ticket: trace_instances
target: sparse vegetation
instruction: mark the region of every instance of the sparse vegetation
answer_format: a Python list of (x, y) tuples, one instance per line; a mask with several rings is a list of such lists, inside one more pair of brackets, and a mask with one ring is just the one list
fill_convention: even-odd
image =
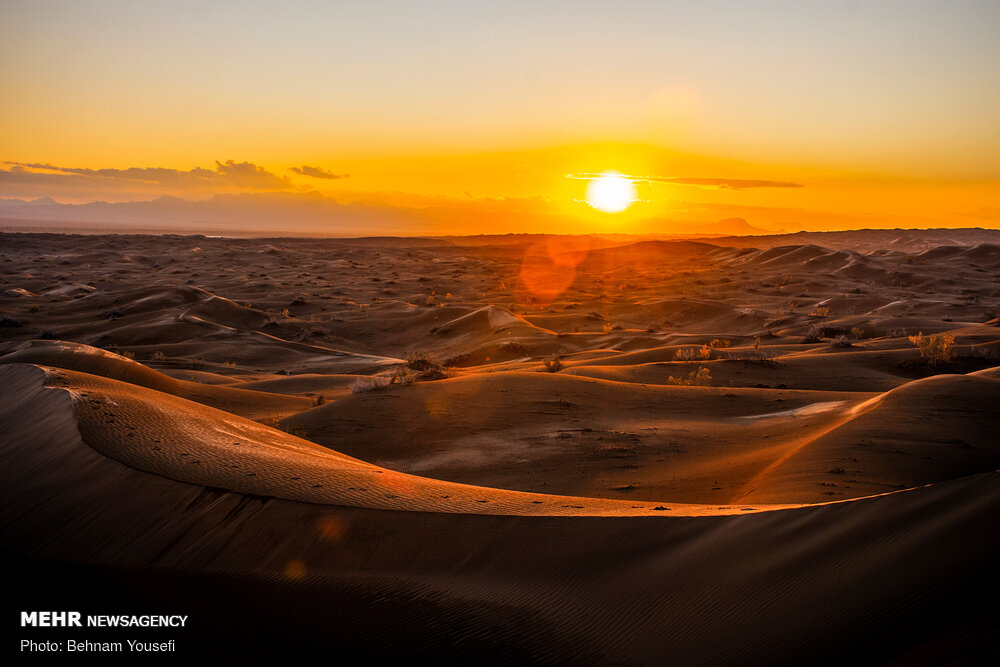
[(804, 336), (801, 342), (804, 344), (812, 344), (821, 342), (822, 338), (822, 329), (817, 326), (812, 326)]
[(428, 353), (422, 350), (408, 352), (404, 358), (406, 367), (413, 370), (420, 371), (427, 370), (436, 365), (432, 356)]
[(166, 359), (166, 355), (160, 351), (156, 351), (152, 356), (152, 360), (158, 362), (164, 362)]
[(414, 384), (417, 380), (417, 376), (408, 366), (398, 366), (395, 370), (390, 380), (390, 384), (401, 385), (409, 385)]
[(700, 359), (700, 352), (698, 348), (688, 347), (679, 349), (675, 354), (674, 359), (676, 361), (694, 361)]
[(381, 390), (387, 388), (391, 383), (391, 379), (386, 377), (374, 376), (359, 377), (355, 380), (351, 387), (352, 394), (356, 394), (365, 392)]
[(471, 356), (467, 353), (460, 353), (444, 360), (442, 364), (445, 368), (449, 368), (459, 366), (468, 362)]
[(563, 364), (558, 356), (554, 357), (543, 360), (543, 365), (546, 371), (550, 373), (557, 373), (563, 368)]
[(849, 348), (854, 347), (846, 335), (840, 335), (833, 339), (832, 346), (839, 348)]
[(704, 367), (700, 367), (696, 370), (691, 372), (685, 377), (678, 377), (672, 376), (668, 377), (667, 384), (677, 386), (710, 386), (711, 382), (711, 374), (708, 368)]
[(809, 315), (813, 317), (826, 317), (829, 315), (830, 309), (828, 306), (817, 306)]
[(515, 341), (509, 341), (500, 345), (500, 350), (508, 353), (520, 355), (526, 355), (529, 353), (529, 349), (524, 345)]
[(941, 334), (925, 336), (920, 332), (915, 336), (909, 336), (908, 340), (919, 348), (922, 359), (930, 365), (936, 365), (949, 362), (954, 357), (954, 337), (949, 334)]

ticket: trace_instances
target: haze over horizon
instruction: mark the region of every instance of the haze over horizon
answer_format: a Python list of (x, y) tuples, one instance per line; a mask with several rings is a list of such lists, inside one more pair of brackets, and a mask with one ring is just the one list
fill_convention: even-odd
[[(36, 209), (36, 213), (98, 223), (106, 213), (139, 223), (226, 220), (237, 226), (243, 211), (257, 211), (256, 228), (291, 220), (295, 231), (391, 234), (466, 234), (515, 232), (680, 233), (725, 219), (743, 218), (751, 229), (778, 231), (913, 227), (1000, 227), (999, 47), (994, 37), (1000, 6), (991, 2), (657, 3), (507, 3), (499, 5), (372, 3), (363, 6), (300, 2), (278, 8), (259, 3), (154, 5), (109, 1), (72, 3), (9, 2), (0, 40), (0, 127), (0, 200), (53, 198), (61, 204), (153, 202), (142, 206)], [(585, 193), (592, 177), (612, 169), (635, 183), (637, 201), (616, 214), (588, 206)], [(32, 220), (16, 202), (0, 201), (0, 221)]]

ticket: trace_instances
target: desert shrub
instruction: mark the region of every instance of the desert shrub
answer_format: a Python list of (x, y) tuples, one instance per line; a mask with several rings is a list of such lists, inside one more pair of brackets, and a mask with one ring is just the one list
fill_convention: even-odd
[(547, 359), (543, 360), (543, 364), (546, 371), (551, 373), (555, 373), (560, 371), (564, 367), (559, 357), (554, 357)]
[(674, 360), (679, 361), (692, 361), (699, 360), (701, 357), (700, 348), (689, 348), (685, 347), (680, 349), (675, 353)]
[(122, 356), (129, 359), (134, 360), (136, 357), (135, 353), (130, 351), (121, 351), (120, 354)]
[(390, 384), (403, 385), (410, 385), (415, 383), (417, 379), (416, 374), (406, 366), (398, 366), (395, 370), (391, 379), (390, 380)]
[(828, 306), (818, 306), (808, 315), (815, 317), (828, 317), (830, 310)]
[(776, 354), (772, 351), (766, 349), (761, 346), (761, 336), (756, 336), (749, 359), (749, 360), (763, 363), (776, 364)]
[(156, 351), (152, 356), (152, 360), (158, 362), (162, 362), (166, 360), (166, 355), (160, 351)]
[(731, 343), (729, 339), (713, 339), (709, 344), (709, 346), (715, 349), (724, 349), (730, 347)]
[(525, 355), (529, 352), (528, 348), (524, 345), (518, 342), (510, 341), (500, 345), (500, 350), (506, 352), (514, 354)]
[(921, 331), (918, 335), (909, 337), (909, 341), (918, 347), (922, 358), (930, 365), (936, 365), (942, 363), (946, 363), (952, 359), (954, 355), (954, 337), (949, 334), (943, 334), (924, 336)]
[(808, 331), (801, 341), (804, 344), (811, 344), (820, 342), (822, 338), (822, 328), (813, 325)]
[(375, 376), (364, 376), (356, 379), (352, 385), (351, 390), (353, 394), (363, 393), (364, 392), (380, 390), (390, 386), (391, 382), (390, 378)]
[(38, 313), (40, 310), (40, 306), (37, 304), (32, 304), (28, 307), (28, 311), (31, 313)]
[(461, 365), (469, 361), (470, 357), (469, 353), (460, 353), (444, 360), (442, 364), (444, 367), (449, 368)]
[(406, 367), (413, 370), (421, 371), (426, 370), (436, 365), (435, 361), (431, 355), (425, 351), (421, 350), (416, 350), (406, 354), (404, 358)]
[(845, 335), (838, 335), (833, 341), (832, 346), (840, 348), (851, 348), (852, 344)]
[(709, 369), (704, 367), (700, 367), (696, 370), (691, 372), (685, 377), (680, 377), (670, 376), (667, 381), (667, 385), (682, 386), (710, 386), (711, 380), (711, 375)]

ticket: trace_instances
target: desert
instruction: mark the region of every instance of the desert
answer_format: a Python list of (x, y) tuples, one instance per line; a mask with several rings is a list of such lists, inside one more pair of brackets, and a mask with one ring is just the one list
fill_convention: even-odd
[(864, 645), (865, 662), (903, 664), (985, 660), (996, 651), (997, 516), (1000, 509), (1000, 231), (934, 228), (694, 238), (527, 234), (440, 237), (298, 238), (1, 233), (0, 358), (4, 515), (0, 530), (6, 566), (31, 584), (11, 594), (15, 608), (190, 614), (190, 631), (169, 639), (211, 655), (335, 655), (371, 662), (400, 659), (568, 664), (757, 664), (854, 662)]

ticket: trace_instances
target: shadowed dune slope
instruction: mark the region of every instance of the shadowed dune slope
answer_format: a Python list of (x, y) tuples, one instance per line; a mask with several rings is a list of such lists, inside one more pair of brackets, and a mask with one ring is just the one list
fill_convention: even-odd
[[(1, 368), (5, 387), (2, 480), (6, 510), (20, 520), (0, 524), (4, 549), (50, 564), (26, 569), (40, 574), (33, 595), (56, 599), (67, 592), (129, 590), (132, 602), (157, 608), (182, 602), (195, 618), (207, 656), (327, 651), (382, 660), (426, 655), (466, 660), (491, 647), (498, 658), (548, 663), (685, 664), (773, 664), (793, 655), (804, 662), (850, 661), (861, 644), (871, 661), (946, 655), (982, 660), (996, 648), (994, 604), (988, 596), (969, 593), (997, 586), (995, 517), (1000, 510), (1000, 475), (993, 473), (852, 502), (746, 515), (692, 518), (650, 517), (538, 517), (384, 511), (326, 506), (222, 491), (138, 471), (99, 454), (82, 442), (91, 427), (82, 416), (78, 432), (72, 394), (44, 387), (45, 371), (21, 363)], [(71, 381), (82, 399), (111, 397), (108, 380), (49, 370), (52, 380)], [(71, 569), (58, 562), (68, 559), (90, 565)], [(280, 449), (309, 448), (287, 439)]]

